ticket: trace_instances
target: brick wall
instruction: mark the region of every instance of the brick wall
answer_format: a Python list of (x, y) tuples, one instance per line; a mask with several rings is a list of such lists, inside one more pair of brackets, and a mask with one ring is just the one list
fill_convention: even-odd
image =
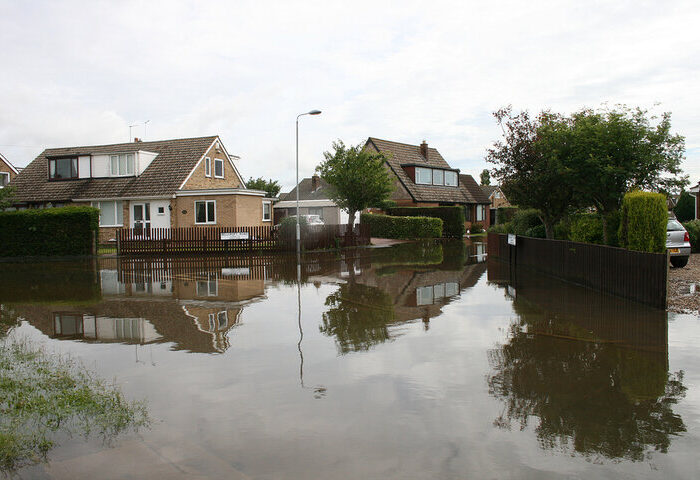
[[(230, 162), (227, 160), (222, 148), (221, 152), (216, 152), (215, 147), (212, 147), (205, 156), (211, 158), (211, 177), (205, 176), (205, 160), (202, 160), (182, 189), (188, 190), (199, 189), (228, 188), (238, 188), (243, 187)], [(223, 159), (224, 171), (224, 178), (217, 178), (214, 176), (215, 170), (215, 159)]]
[(273, 222), (262, 222), (262, 196), (232, 195), (215, 195), (179, 196), (172, 200), (174, 206), (171, 215), (171, 226), (176, 227), (187, 227), (198, 226), (195, 222), (195, 201), (213, 200), (216, 202), (216, 224), (212, 225), (221, 227), (271, 225)]
[(16, 174), (9, 165), (7, 165), (0, 157), (0, 172), (7, 173), (9, 174), (9, 180), (11, 181), (15, 178)]

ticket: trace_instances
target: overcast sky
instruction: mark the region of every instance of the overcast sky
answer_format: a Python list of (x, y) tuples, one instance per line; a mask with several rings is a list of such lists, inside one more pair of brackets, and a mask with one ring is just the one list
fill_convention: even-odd
[(700, 180), (700, 2), (590, 1), (515, 2), (497, 1), (420, 2), (342, 1), (104, 2), (0, 1), (0, 151), (17, 166), (24, 166), (45, 148), (122, 142), (129, 140), (129, 125), (138, 124), (132, 134), (150, 140), (219, 134), (229, 152), (241, 156), (239, 168), (243, 176), (278, 178), (287, 191), (294, 183), (294, 121), (297, 114), (313, 109), (323, 109), (322, 116), (302, 118), (300, 126), (300, 176), (309, 176), (335, 138), (356, 145), (371, 136), (413, 144), (426, 140), (454, 167), (476, 176), (485, 168), (484, 151), (501, 134), (491, 113), (504, 105), (535, 111), (546, 108), (565, 113), (585, 107), (621, 103), (672, 112), (673, 129), (686, 137), (685, 170), (694, 185)]

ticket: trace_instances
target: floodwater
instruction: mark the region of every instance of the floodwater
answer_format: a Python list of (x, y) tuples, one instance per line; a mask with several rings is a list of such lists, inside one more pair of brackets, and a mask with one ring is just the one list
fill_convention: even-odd
[(115, 259), (68, 263), (0, 264), (0, 301), (17, 323), (9, 335), (27, 337), (52, 353), (72, 355), (103, 378), (113, 380), (130, 399), (145, 399), (153, 422), (149, 429), (122, 435), (109, 446), (91, 437), (61, 438), (44, 462), (16, 472), (23, 478), (432, 479), (497, 478), (555, 479), (602, 478), (700, 478), (700, 318), (673, 314), (601, 295), (527, 272), (510, 272), (507, 266), (486, 258), (484, 244), (447, 244), (413, 244), (332, 254), (306, 255), (299, 271), (294, 257), (165, 260)]

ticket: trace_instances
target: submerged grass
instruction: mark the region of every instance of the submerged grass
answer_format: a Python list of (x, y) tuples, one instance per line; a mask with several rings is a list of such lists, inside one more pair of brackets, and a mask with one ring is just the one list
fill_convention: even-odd
[(109, 443), (120, 433), (150, 426), (145, 403), (126, 400), (117, 387), (106, 382), (71, 358), (51, 355), (31, 345), (28, 341), (9, 338), (0, 343), (0, 471), (11, 472), (21, 467), (47, 460), (47, 454), (55, 445), (55, 437), (61, 433), (72, 435), (99, 435), (105, 443)]

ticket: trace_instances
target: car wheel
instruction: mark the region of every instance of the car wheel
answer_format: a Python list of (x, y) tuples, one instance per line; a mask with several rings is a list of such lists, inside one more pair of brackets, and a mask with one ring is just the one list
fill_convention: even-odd
[(680, 268), (686, 266), (688, 262), (689, 258), (690, 257), (670, 257), (670, 261), (673, 266), (673, 267)]

